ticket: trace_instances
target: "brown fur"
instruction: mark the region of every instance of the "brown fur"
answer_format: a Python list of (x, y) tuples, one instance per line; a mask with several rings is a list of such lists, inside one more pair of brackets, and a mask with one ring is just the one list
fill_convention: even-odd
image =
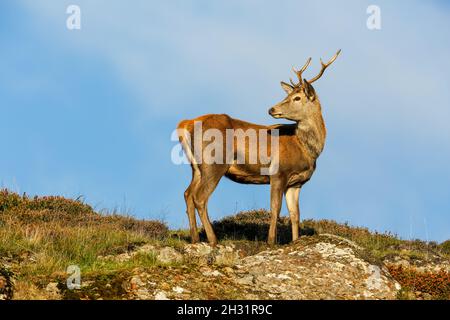
[[(177, 128), (189, 133), (193, 145), (188, 145), (184, 136), (180, 135), (180, 140), (186, 153), (193, 154), (194, 147), (194, 121), (202, 121), (203, 132), (210, 128), (218, 129), (225, 138), (227, 129), (260, 129), (267, 130), (268, 136), (268, 155), (275, 156), (270, 147), (270, 135), (272, 129), (279, 129), (278, 172), (272, 175), (261, 175), (260, 170), (262, 166), (259, 157), (257, 164), (248, 164), (248, 150), (246, 144), (245, 153), (246, 164), (227, 163), (221, 164), (191, 163), (192, 169), (192, 180), (185, 193), (185, 198), (190, 225), (191, 238), (193, 242), (199, 241), (195, 212), (197, 210), (209, 241), (213, 246), (217, 243), (217, 239), (210, 223), (207, 208), (208, 199), (223, 176), (239, 183), (252, 184), (271, 184), (271, 220), (268, 239), (269, 244), (274, 244), (276, 240), (276, 223), (279, 216), (283, 194), (285, 195), (287, 204), (291, 219), (293, 240), (298, 239), (299, 213), (299, 206), (298, 202), (300, 189), (311, 177), (316, 167), (316, 161), (323, 149), (325, 143), (326, 131), (322, 115), (320, 102), (310, 82), (301, 80), (301, 73), (309, 63), (298, 74), (300, 80), (298, 85), (281, 84), (289, 96), (268, 111), (274, 117), (292, 120), (296, 124), (284, 124), (269, 126), (255, 124), (232, 118), (225, 114), (210, 114), (201, 116), (195, 119), (181, 121)], [(233, 161), (237, 156), (236, 141), (234, 141), (234, 147)], [(321, 74), (327, 66), (323, 64)], [(223, 143), (224, 153), (225, 155), (225, 143)], [(210, 142), (204, 142), (204, 147)]]

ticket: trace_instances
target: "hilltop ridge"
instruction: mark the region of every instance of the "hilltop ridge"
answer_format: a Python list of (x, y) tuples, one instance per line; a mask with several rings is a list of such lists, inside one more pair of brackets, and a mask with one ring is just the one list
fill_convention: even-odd
[[(271, 247), (265, 243), (268, 228), (269, 214), (265, 209), (242, 212), (214, 222), (220, 245), (214, 248), (205, 243), (191, 244), (186, 230), (170, 230), (161, 221), (146, 221), (116, 214), (100, 214), (81, 201), (56, 197), (28, 197), (2, 190), (0, 194), (0, 299), (450, 299), (450, 241), (439, 244), (431, 242), (401, 240), (393, 234), (372, 232), (365, 228), (355, 227), (326, 220), (306, 220), (301, 223), (300, 240), (289, 244), (291, 230), (288, 218), (280, 218), (278, 225), (279, 244)], [(81, 273), (81, 288), (71, 290), (67, 286), (67, 266), (78, 266)]]

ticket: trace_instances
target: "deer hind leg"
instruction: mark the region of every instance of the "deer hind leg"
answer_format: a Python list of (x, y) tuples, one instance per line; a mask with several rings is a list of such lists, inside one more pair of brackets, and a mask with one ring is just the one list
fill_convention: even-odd
[(201, 178), (199, 182), (195, 191), (194, 198), (194, 203), (196, 208), (198, 212), (207, 236), (209, 243), (214, 246), (217, 244), (217, 238), (213, 230), (208, 214), (207, 206), (209, 198), (217, 186), (220, 180), (227, 170), (228, 168), (223, 165), (218, 166), (205, 167), (201, 172)]
[(194, 197), (195, 191), (201, 178), (199, 169), (193, 166), (192, 170), (192, 180), (189, 186), (186, 190), (184, 194), (189, 222), (190, 227), (191, 243), (195, 243), (199, 242), (199, 236), (197, 228), (197, 223), (196, 219), (195, 210)]
[(293, 188), (288, 188), (285, 195), (287, 207), (290, 215), (292, 231), (292, 241), (294, 241), (298, 239), (299, 235), (299, 220), (300, 216), (299, 205), (299, 196), (300, 188), (298, 187), (291, 187)]

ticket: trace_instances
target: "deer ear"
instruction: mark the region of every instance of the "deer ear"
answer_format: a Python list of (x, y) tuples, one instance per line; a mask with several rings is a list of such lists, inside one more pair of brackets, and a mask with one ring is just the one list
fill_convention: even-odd
[(312, 85), (305, 79), (304, 78), (303, 84), (304, 82), (304, 86), (303, 86), (305, 94), (308, 98), (310, 101), (314, 101), (316, 97), (316, 94), (314, 89)]
[(281, 82), (281, 86), (285, 92), (289, 95), (294, 89), (291, 85), (284, 82)]

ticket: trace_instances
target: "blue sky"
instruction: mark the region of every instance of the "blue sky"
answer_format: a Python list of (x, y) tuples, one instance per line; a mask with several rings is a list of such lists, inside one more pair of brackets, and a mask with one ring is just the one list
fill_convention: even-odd
[[(0, 182), (3, 187), (30, 194), (56, 194), (71, 197), (82, 196), (97, 209), (124, 209), (141, 218), (163, 218), (173, 227), (188, 227), (182, 195), (190, 180), (190, 167), (172, 165), (170, 153), (175, 143), (169, 138), (179, 120), (207, 113), (224, 113), (253, 122), (277, 123), (266, 114), (269, 107), (284, 97), (279, 82), (292, 76), (290, 67), (302, 65), (308, 56), (314, 57), (309, 76), (319, 69), (319, 57), (329, 58), (339, 47), (343, 50), (339, 59), (315, 87), (321, 99), (329, 138), (313, 178), (303, 189), (300, 200), (301, 218), (332, 219), (381, 231), (389, 230), (405, 238), (417, 238), (440, 241), (450, 238), (450, 126), (449, 55), (450, 8), (442, 1), (346, 1), (344, 5), (331, 1), (152, 1), (60, 0), (7, 1), (0, 2), (0, 98), (2, 149), (0, 160)], [(211, 199), (208, 209), (213, 220), (240, 210), (269, 206), (268, 186), (243, 186), (223, 179)], [(69, 32), (66, 27), (66, 7), (71, 4), (80, 5), (82, 13), (82, 30)], [(381, 7), (382, 30), (368, 31), (366, 9), (371, 3)]]

